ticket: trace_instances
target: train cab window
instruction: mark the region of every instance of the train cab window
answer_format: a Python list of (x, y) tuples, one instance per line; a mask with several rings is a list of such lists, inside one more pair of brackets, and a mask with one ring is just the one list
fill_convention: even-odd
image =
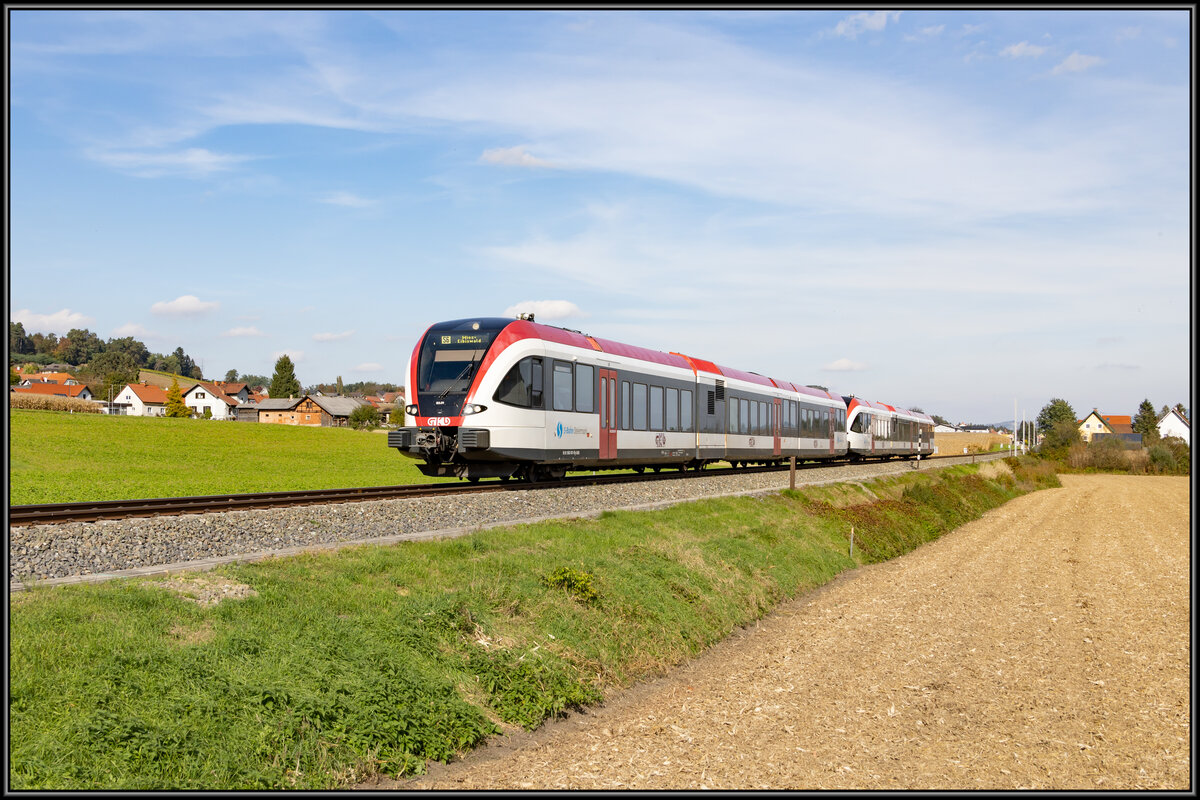
[(632, 409), (633, 429), (641, 431), (647, 430), (647, 384), (633, 383), (633, 396)]
[(557, 411), (573, 411), (573, 387), (572, 364), (554, 360), (552, 384), (553, 409)]
[(693, 412), (692, 398), (693, 394), (691, 390), (682, 390), (681, 394), (680, 415), (680, 430), (687, 432), (691, 432), (693, 428), (692, 416)]
[(664, 430), (663, 424), (664, 418), (663, 412), (664, 406), (664, 388), (660, 386), (650, 386), (649, 390), (650, 404), (650, 430), (659, 431)]
[(594, 398), (595, 394), (594, 377), (594, 366), (583, 364), (577, 364), (575, 368), (575, 388), (576, 410), (585, 413), (591, 413), (595, 411)]
[(513, 366), (501, 381), (493, 399), (499, 402), (524, 408), (542, 408), (542, 359), (531, 357), (523, 359)]
[(675, 388), (667, 388), (666, 393), (666, 416), (665, 414), (666, 425), (665, 430), (671, 432), (680, 430), (679, 423), (679, 390)]
[(624, 430), (629, 430), (631, 426), (631, 414), (630, 385), (630, 381), (621, 381), (620, 427)]

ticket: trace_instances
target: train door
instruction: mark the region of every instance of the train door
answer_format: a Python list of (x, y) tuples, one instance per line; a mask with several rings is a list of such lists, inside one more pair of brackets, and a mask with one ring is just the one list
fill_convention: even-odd
[(600, 380), (600, 402), (599, 459), (615, 459), (617, 455), (617, 404), (616, 400), (617, 386), (617, 375), (616, 370), (598, 369)]
[(826, 410), (828, 420), (829, 454), (832, 455), (835, 453), (835, 439), (837, 419), (837, 409), (830, 408)]
[(781, 410), (782, 400), (779, 398), (775, 398), (771, 406), (772, 412), (773, 452), (773, 456), (780, 456), (782, 451), (781, 448), (781, 425), (782, 417)]

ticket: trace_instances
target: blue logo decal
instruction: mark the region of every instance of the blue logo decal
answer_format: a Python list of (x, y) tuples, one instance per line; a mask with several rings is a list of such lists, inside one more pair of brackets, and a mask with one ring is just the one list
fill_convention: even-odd
[(563, 426), (561, 422), (559, 422), (556, 429), (556, 437), (561, 438), (563, 434)]

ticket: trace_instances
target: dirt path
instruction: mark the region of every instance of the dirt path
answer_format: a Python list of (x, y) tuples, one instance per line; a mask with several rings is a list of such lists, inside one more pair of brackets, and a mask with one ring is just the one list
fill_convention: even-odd
[(493, 744), (452, 765), (434, 765), (424, 778), (361, 788), (446, 789), (1161, 789), (1190, 790), (1190, 484), (1187, 478), (1063, 476), (1064, 488), (1029, 494), (898, 560), (862, 569), (784, 608), (662, 680), (623, 693), (601, 708)]

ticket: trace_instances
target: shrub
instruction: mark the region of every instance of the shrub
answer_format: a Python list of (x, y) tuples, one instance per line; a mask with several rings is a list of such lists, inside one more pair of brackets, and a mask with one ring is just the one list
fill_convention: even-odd
[(379, 412), (375, 407), (368, 404), (356, 407), (350, 414), (348, 418), (348, 425), (355, 429), (374, 428), (379, 426), (380, 422)]
[(1169, 447), (1160, 444), (1156, 444), (1150, 448), (1148, 453), (1150, 465), (1155, 472), (1162, 473), (1173, 473), (1177, 468), (1177, 464), (1175, 456)]
[(543, 578), (543, 582), (550, 587), (563, 588), (568, 595), (585, 604), (590, 604), (600, 597), (592, 585), (593, 574), (579, 571), (569, 567), (561, 567), (551, 574)]

